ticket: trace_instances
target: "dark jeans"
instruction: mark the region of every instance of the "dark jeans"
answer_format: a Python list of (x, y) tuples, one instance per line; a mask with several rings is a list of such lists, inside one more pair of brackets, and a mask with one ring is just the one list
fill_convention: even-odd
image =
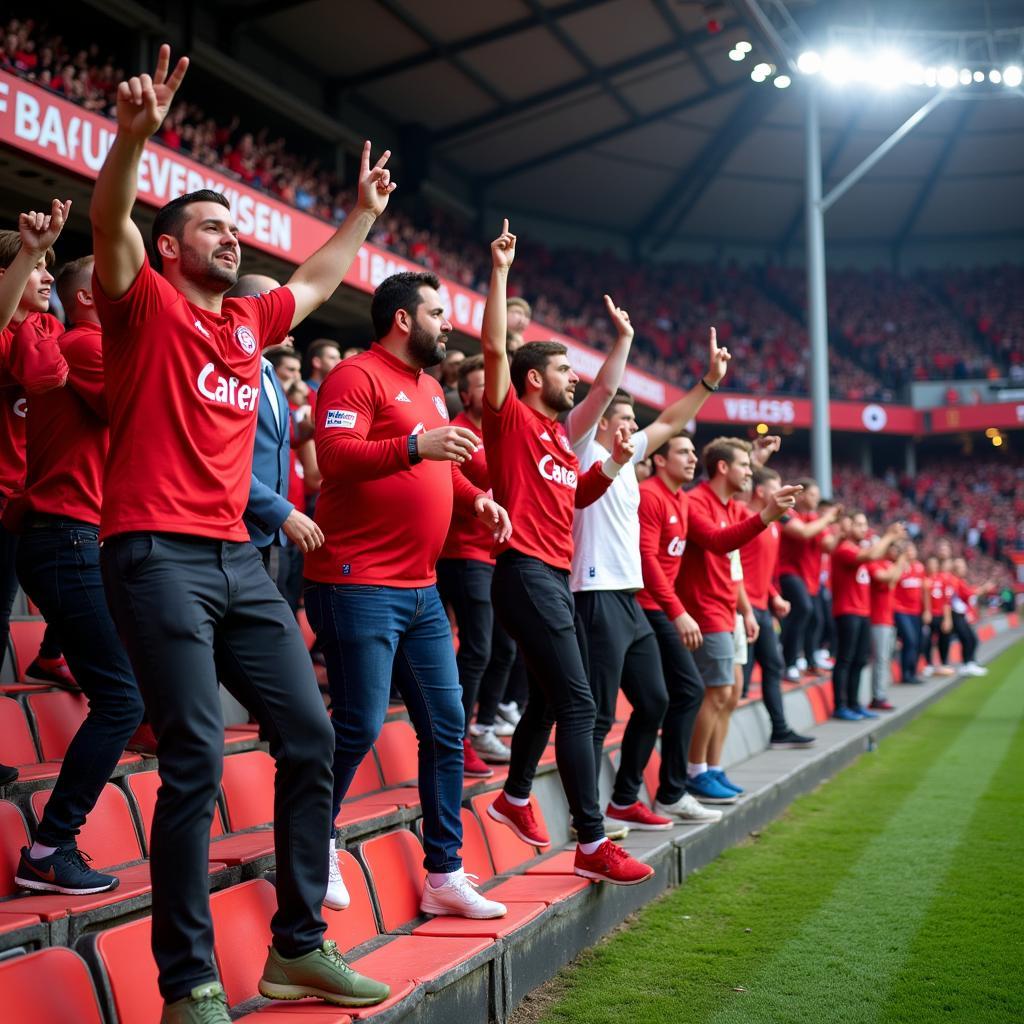
[(656, 637), (631, 591), (579, 591), (574, 594), (577, 635), (580, 639), (585, 665), (596, 707), (594, 734), (595, 781), (599, 781), (604, 742), (613, 725), (620, 686), (633, 707), (621, 743), (620, 760), (611, 798), (617, 806), (630, 806), (637, 801), (645, 767), (653, 751), (669, 702)]
[(528, 798), (538, 763), (545, 749), (553, 726), (557, 723), (555, 743), (558, 768), (580, 842), (595, 842), (604, 836), (603, 819), (599, 808), (593, 742), (595, 708), (574, 623), (574, 600), (568, 584), (568, 573), (511, 549), (498, 557), (491, 591), (496, 614), (509, 635), (519, 644), (528, 672), (529, 694), (523, 716), (512, 738), (510, 767), (505, 789), (511, 797)]
[(331, 699), (331, 719), (335, 735), (334, 762), (333, 822), (358, 767), (378, 737), (385, 720), (393, 679), (403, 698), (419, 740), (419, 787), (423, 816), (424, 862), (428, 872), (453, 872), (461, 866), (462, 833), (460, 811), (463, 782), (463, 749), (464, 719), (450, 626), (435, 586), (422, 589), (310, 583), (305, 590), (306, 612), (326, 659)]
[(755, 660), (761, 666), (762, 682), (762, 699), (771, 722), (772, 736), (777, 738), (789, 731), (784, 712), (781, 682), (784, 667), (778, 636), (776, 635), (773, 616), (767, 609), (752, 608), (759, 627), (759, 635), (752, 647), (744, 669), (744, 696), (748, 688)]
[[(9, 644), (9, 623), (13, 605), (19, 585), (16, 562), (19, 535), (9, 531), (0, 524), (0, 644), (0, 664), (6, 655)], [(1, 513), (6, 500), (0, 495), (0, 511)]]
[(661, 761), (656, 799), (663, 804), (671, 804), (681, 799), (685, 792), (688, 754), (695, 722), (703, 700), (705, 688), (691, 653), (684, 645), (674, 625), (664, 612), (645, 610), (645, 615), (654, 632), (661, 658), (662, 670), (669, 698), (668, 708), (663, 719), (661, 742)]
[[(490, 592), (494, 566), (486, 562), (464, 559), (442, 559), (437, 564), (438, 591), (443, 603), (451, 606), (459, 631), (459, 650), (456, 658), (467, 734), (478, 698), (482, 710), (486, 707), (490, 712), (489, 725), (494, 723), (494, 711), (503, 694), (505, 678), (496, 671), (491, 672), (492, 642), (496, 631)], [(512, 661), (507, 652), (514, 652), (514, 645), (505, 637), (505, 665)], [(485, 680), (490, 688), (485, 695), (482, 684)]]
[(862, 672), (870, 658), (870, 620), (868, 616), (845, 614), (836, 617), (837, 645), (835, 664), (833, 671), (833, 687), (836, 707), (857, 708), (860, 704), (859, 692)]
[(780, 589), (782, 597), (790, 603), (791, 609), (783, 623), (782, 640), (782, 649), (786, 668), (794, 666), (798, 658), (802, 656), (808, 659), (809, 664), (813, 664), (813, 637), (811, 633), (815, 619), (814, 601), (802, 579), (794, 575), (783, 575), (780, 579)]
[(18, 575), (26, 592), (43, 613), (65, 653), (66, 660), (89, 703), (88, 715), (68, 747), (59, 775), (37, 831), (38, 842), (51, 847), (71, 845), (143, 716), (143, 702), (128, 659), (119, 639), (106, 602), (100, 570), (98, 527), (74, 521), (56, 519), (30, 528), (20, 538), (17, 557)]
[(952, 612), (953, 632), (960, 641), (962, 662), (966, 664), (974, 661), (976, 656), (978, 641), (977, 635), (964, 613)]
[(529, 690), (526, 666), (521, 654), (517, 649), (517, 654), (509, 671), (502, 703), (515, 703), (521, 711), (527, 702)]
[(813, 597), (815, 618), (814, 625), (814, 636), (812, 646), (814, 650), (824, 649), (834, 654), (837, 645), (834, 619), (832, 609), (832, 597), (831, 592), (826, 586), (821, 586), (817, 595)]
[(940, 664), (944, 666), (948, 665), (953, 632), (943, 632), (941, 626), (941, 616), (933, 619), (930, 627), (926, 627), (924, 635), (924, 651), (927, 664), (932, 666), (932, 650), (937, 644), (940, 660)]
[(277, 910), (271, 922), (275, 947), (286, 957), (302, 956), (321, 945), (325, 925), (319, 909), (326, 889), (330, 827), (332, 733), (299, 628), (251, 544), (160, 533), (128, 533), (106, 540), (100, 557), (109, 606), (135, 671), (157, 739), (161, 783), (152, 828), (153, 950), (160, 972), (160, 991), (167, 1002), (182, 998), (195, 986), (214, 979), (208, 885), (209, 834), (221, 776), (224, 736), (218, 680), (254, 715), (277, 763), (274, 803)]
[(907, 682), (915, 678), (917, 674), (917, 666), (921, 648), (922, 630), (921, 616), (907, 613), (895, 612), (894, 617), (894, 622), (901, 645), (900, 657), (901, 673), (901, 682)]

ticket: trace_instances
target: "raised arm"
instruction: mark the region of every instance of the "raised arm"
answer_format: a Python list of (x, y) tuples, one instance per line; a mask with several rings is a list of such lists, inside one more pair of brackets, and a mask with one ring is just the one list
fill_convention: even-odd
[(886, 584), (892, 589), (899, 580), (906, 566), (906, 561), (902, 555), (886, 569), (876, 569), (872, 574), (875, 581)]
[(130, 215), (136, 198), (138, 169), (146, 141), (157, 131), (164, 120), (188, 67), (188, 57), (181, 57), (169, 77), (170, 47), (165, 44), (160, 47), (157, 66), (153, 76), (142, 74), (120, 83), (116, 95), (117, 133), (94, 186), (90, 207), (96, 275), (106, 297), (117, 300), (126, 293), (137, 276), (145, 260), (145, 248), (142, 236)]
[(701, 381), (679, 400), (665, 409), (654, 422), (644, 429), (648, 439), (648, 451), (656, 451), (670, 438), (678, 434), (689, 421), (694, 419), (708, 397), (725, 376), (730, 355), (727, 348), (718, 348), (716, 330), (713, 326), (709, 333), (709, 348), (708, 369)]
[(488, 295), (485, 305), (481, 334), (481, 343), (484, 359), (485, 381), (485, 399), (493, 410), (500, 410), (503, 406), (511, 384), (511, 378), (506, 344), (507, 322), (507, 280), (509, 271), (515, 256), (516, 236), (509, 231), (509, 221), (505, 218), (500, 236), (491, 243), (492, 270)]
[(67, 218), (71, 205), (70, 199), (64, 202), (54, 198), (49, 215), (38, 210), (20, 214), (18, 224), (21, 246), (11, 263), (0, 277), (0, 329), (6, 328), (16, 313), (31, 275), (44, 259), (47, 251), (56, 241)]
[(906, 533), (902, 525), (898, 523), (893, 523), (887, 529), (883, 535), (867, 546), (859, 549), (856, 560), (860, 563), (879, 560), (883, 557), (893, 543), (904, 538)]
[(794, 517), (790, 519), (784, 524), (783, 529), (786, 534), (808, 540), (813, 539), (835, 522), (841, 510), (839, 506), (830, 506), (823, 515), (809, 523)]
[(634, 335), (634, 330), (627, 312), (615, 304), (609, 295), (604, 294), (604, 303), (609, 316), (616, 329), (616, 339), (586, 396), (570, 413), (565, 423), (573, 447), (595, 427), (621, 384)]
[(396, 185), (390, 178), (390, 172), (386, 167), (391, 152), (386, 149), (371, 169), (370, 164), (371, 143), (366, 140), (362, 151), (356, 207), (327, 242), (298, 267), (286, 285), (295, 298), (295, 310), (291, 326), (295, 327), (330, 298), (340, 285), (378, 216), (382, 214)]

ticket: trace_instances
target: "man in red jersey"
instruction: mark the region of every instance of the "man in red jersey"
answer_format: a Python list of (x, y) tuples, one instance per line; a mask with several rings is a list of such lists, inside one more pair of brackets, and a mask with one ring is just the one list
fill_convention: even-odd
[[(490, 595), (494, 564), (492, 531), (475, 516), (456, 507), (437, 566), (439, 592), (443, 602), (453, 610), (459, 633), (458, 667), (466, 725), (464, 773), (472, 777), (487, 777), (494, 773), (484, 762), (508, 763), (509, 749), (496, 735), (494, 721), (496, 707), (503, 695), (505, 683), (516, 654), (515, 644), (495, 620)], [(462, 360), (458, 370), (458, 392), (464, 409), (452, 421), (452, 425), (469, 429), (476, 437), (481, 437), (484, 384), (483, 356), (477, 355)], [(491, 490), (484, 446), (481, 442), (461, 470), (480, 490)], [(483, 725), (471, 725), (478, 697), (487, 719)]]
[(865, 544), (869, 529), (867, 517), (862, 511), (849, 512), (849, 523), (840, 542), (831, 553), (832, 572), (833, 608), (837, 634), (836, 662), (833, 671), (833, 685), (835, 700), (834, 718), (845, 721), (855, 721), (878, 717), (877, 713), (867, 710), (860, 702), (859, 694), (862, 672), (868, 662), (870, 649), (871, 573), (867, 563), (879, 560), (892, 544), (906, 536), (901, 523), (892, 524), (881, 537)]
[(870, 563), (868, 567), (871, 578), (870, 603), (871, 675), (872, 690), (871, 711), (891, 711), (895, 708), (888, 699), (888, 690), (892, 680), (892, 663), (895, 639), (894, 610), (894, 590), (907, 564), (906, 554), (902, 551), (897, 552), (894, 545), (877, 561)]
[(547, 342), (525, 344), (516, 352), (510, 368), (506, 346), (506, 285), (517, 242), (505, 219), (501, 235), (491, 244), (492, 272), (482, 331), (485, 377), (483, 430), (495, 498), (507, 506), (516, 528), (512, 538), (498, 545), (492, 592), (497, 617), (521, 649), (529, 675), (529, 700), (513, 736), (508, 780), (501, 794), (487, 810), (491, 817), (510, 826), (522, 840), (540, 848), (551, 842), (532, 813), (529, 800), (535, 770), (556, 722), (556, 760), (578, 838), (574, 870), (580, 876), (622, 884), (635, 884), (653, 876), (653, 871), (606, 838), (598, 800), (593, 745), (595, 708), (575, 628), (573, 599), (568, 580), (572, 557), (572, 522), (574, 507), (584, 507), (604, 494), (633, 451), (625, 429), (616, 438), (610, 458), (583, 471), (557, 414), (572, 409), (577, 378), (569, 363), (564, 345)]
[[(799, 749), (811, 746), (815, 738), (798, 734), (786, 721), (781, 686), (784, 665), (779, 640), (775, 630), (773, 615), (783, 621), (790, 610), (789, 604), (778, 592), (773, 582), (777, 565), (781, 535), (787, 520), (785, 516), (781, 521), (772, 523), (740, 549), (744, 587), (759, 629), (744, 667), (744, 688), (749, 686), (755, 659), (761, 668), (762, 699), (771, 723), (770, 745), (772, 749)], [(753, 470), (748, 508), (752, 512), (761, 512), (782, 485), (780, 475), (772, 469), (760, 466)]]
[(705, 686), (704, 700), (696, 721), (689, 754), (687, 790), (701, 802), (734, 803), (741, 789), (729, 781), (720, 763), (735, 695), (736, 634), (742, 629), (749, 644), (757, 639), (758, 625), (744, 591), (740, 548), (793, 508), (800, 486), (779, 487), (760, 512), (749, 513), (743, 503), (732, 500), (749, 488), (752, 477), (750, 442), (722, 436), (704, 446), (702, 457), (708, 479), (688, 494), (688, 538), (676, 587), (679, 597), (699, 627), (704, 641), (693, 654)]
[(640, 552), (644, 586), (636, 598), (656, 637), (669, 699), (662, 726), (659, 782), (655, 800), (655, 812), (688, 823), (717, 822), (722, 816), (722, 811), (704, 806), (686, 791), (687, 760), (694, 724), (704, 696), (704, 686), (691, 652), (702, 643), (701, 629), (685, 609), (676, 592), (676, 581), (686, 543), (688, 517), (685, 485), (692, 482), (698, 462), (691, 435), (683, 433), (669, 439), (652, 454), (654, 474), (640, 484)]
[(778, 573), (781, 596), (791, 605), (782, 630), (782, 647), (787, 679), (798, 682), (802, 672), (814, 664), (814, 641), (817, 631), (814, 599), (820, 588), (822, 552), (831, 550), (836, 540), (828, 536), (828, 530), (842, 510), (831, 504), (823, 515), (816, 514), (821, 495), (817, 482), (806, 477), (798, 482), (804, 489), (797, 502), (795, 514), (784, 525), (780, 546)]
[(930, 614), (930, 596), (927, 589), (924, 564), (919, 560), (916, 544), (908, 540), (903, 549), (906, 557), (902, 571), (893, 592), (893, 614), (894, 624), (900, 643), (901, 683), (919, 683), (917, 670), (922, 644), (923, 617), (926, 611)]
[(297, 622), (263, 567), (242, 520), (249, 490), (258, 401), (261, 348), (280, 341), (334, 292), (394, 187), (382, 158), (371, 170), (368, 143), (364, 146), (356, 207), (329, 241), (297, 268), (285, 287), (250, 298), (224, 299), (240, 268), (238, 232), (226, 198), (208, 189), (172, 200), (159, 211), (152, 227), (153, 266), (132, 215), (144, 145), (160, 126), (188, 67), (183, 57), (169, 75), (170, 49), (161, 46), (156, 71), (119, 83), (116, 103), (117, 133), (96, 182), (91, 205), (95, 263), (93, 293), (103, 333), (104, 380), (110, 435), (101, 517), (101, 566), (110, 609), (128, 653), (158, 740), (161, 784), (152, 826), (153, 944), (166, 1021), (228, 1022), (226, 1002), (213, 965), (208, 883), (209, 836), (223, 757), (223, 724), (218, 679), (255, 714), (277, 762), (275, 817), (278, 910), (272, 921), (273, 941), (258, 989), (272, 999), (314, 995), (337, 1004), (371, 1004), (387, 997), (389, 988), (351, 972), (324, 933), (320, 907), (327, 881), (333, 736)]
[(466, 877), (460, 856), (464, 718), (450, 626), (437, 590), (435, 568), (455, 508), (482, 521), (493, 541), (505, 542), (511, 532), (506, 512), (458, 470), (476, 454), (478, 436), (469, 428), (449, 424), (442, 388), (425, 370), (441, 363), (450, 326), (438, 293), (439, 281), (431, 272), (394, 274), (377, 287), (370, 307), (376, 341), (369, 351), (341, 362), (320, 385), (316, 410), (316, 446), (324, 482), (315, 516), (325, 535), (325, 545), (305, 558), (307, 615), (326, 659), (335, 736), (333, 813), (335, 821), (355, 772), (377, 738), (385, 720), (392, 678), (402, 695), (419, 740), (419, 779), (427, 876), (421, 903), (422, 912), (484, 918), (503, 917), (506, 907), (483, 897)]
[[(950, 650), (953, 632), (951, 600), (953, 591), (953, 583), (941, 570), (941, 559), (933, 555), (926, 558), (926, 583), (928, 598), (928, 609), (923, 618), (924, 630), (924, 652), (926, 663), (921, 676), (929, 679), (932, 675), (951, 676), (955, 671), (949, 664)], [(933, 667), (932, 650), (938, 647), (939, 665)]]
[[(15, 880), (24, 889), (83, 895), (116, 889), (119, 878), (93, 870), (78, 849), (75, 838), (143, 716), (143, 704), (132, 670), (107, 607), (100, 570), (99, 529), (103, 470), (107, 449), (106, 407), (104, 398), (100, 327), (91, 292), (92, 257), (83, 257), (62, 267), (55, 286), (71, 328), (60, 335), (58, 356), (68, 374), (66, 386), (33, 396), (27, 422), (26, 489), (18, 501), (23, 525), (17, 556), (19, 581), (53, 628), (89, 705), (87, 716), (70, 743), (31, 848), (23, 848)], [(15, 347), (34, 345), (32, 334), (43, 318), (27, 318), (14, 336)], [(62, 372), (56, 361), (40, 368), (44, 381)]]

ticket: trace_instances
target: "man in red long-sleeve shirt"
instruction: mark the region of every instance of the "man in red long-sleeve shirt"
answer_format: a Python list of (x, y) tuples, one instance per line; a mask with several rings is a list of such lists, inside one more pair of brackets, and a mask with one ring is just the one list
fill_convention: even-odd
[(516, 532), (498, 546), (492, 591), (497, 617), (522, 650), (529, 675), (529, 701), (513, 736), (508, 780), (488, 813), (533, 846), (547, 846), (551, 841), (534, 817), (529, 800), (533, 777), (555, 723), (557, 764), (579, 840), (573, 870), (580, 876), (631, 885), (652, 877), (653, 871), (606, 838), (599, 804), (593, 746), (595, 707), (575, 628), (573, 596), (568, 583), (573, 551), (572, 523), (575, 508), (589, 505), (606, 492), (634, 451), (625, 427), (615, 435), (611, 457), (582, 471), (558, 414), (572, 408), (578, 377), (571, 368), (565, 346), (558, 343), (526, 343), (516, 353), (510, 368), (506, 346), (506, 284), (517, 241), (505, 221), (501, 235), (492, 244), (492, 273), (482, 332), (485, 372), (484, 437), (495, 498), (508, 507)]
[(450, 424), (441, 386), (424, 370), (442, 361), (451, 325), (443, 310), (435, 274), (408, 272), (388, 277), (375, 291), (370, 309), (376, 341), (369, 351), (339, 363), (320, 385), (316, 407), (316, 447), (323, 483), (315, 517), (326, 538), (323, 547), (306, 555), (305, 576), (316, 584), (307, 591), (306, 609), (326, 660), (331, 693), (331, 716), (336, 735), (333, 812), (336, 819), (353, 776), (383, 727), (393, 677), (402, 694), (420, 743), (419, 778), (427, 875), (421, 908), (425, 912), (488, 918), (504, 916), (504, 905), (484, 899), (466, 878), (460, 857), (464, 716), (449, 623), (437, 591), (435, 568), (455, 509), (482, 520), (494, 540), (505, 541), (511, 531), (504, 511), (458, 469), (476, 453), (477, 437), (471, 429)]
[(751, 513), (734, 498), (749, 487), (752, 476), (750, 443), (736, 438), (718, 438), (706, 445), (701, 455), (709, 479), (689, 493), (688, 539), (677, 584), (677, 594), (702, 631), (703, 641), (694, 656), (707, 690), (699, 712), (690, 749), (687, 789), (702, 802), (733, 803), (741, 790), (727, 779), (720, 762), (727, 733), (735, 682), (736, 633), (743, 629), (750, 644), (757, 639), (758, 627), (744, 589), (740, 548), (793, 507), (799, 486), (788, 486), (777, 489), (760, 512)]

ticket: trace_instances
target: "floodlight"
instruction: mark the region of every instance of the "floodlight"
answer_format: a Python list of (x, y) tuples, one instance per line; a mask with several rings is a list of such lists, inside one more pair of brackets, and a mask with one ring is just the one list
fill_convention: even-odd
[(985, 75), (983, 71), (979, 70), (975, 70), (973, 74), (973, 81), (977, 83), (981, 83), (985, 81)]
[(956, 86), (958, 82), (958, 75), (956, 69), (948, 65), (938, 68), (938, 83), (941, 88), (952, 88)]
[(904, 80), (909, 84), (915, 86), (920, 86), (926, 84), (926, 70), (919, 64), (908, 64), (904, 67), (903, 74)]
[(997, 435), (992, 437), (991, 442), (993, 446), (998, 447), (1002, 446), (1003, 442), (1003, 436)]
[(986, 429), (985, 436), (990, 439), (995, 436), (999, 433), (998, 428), (991, 427)]
[(959, 81), (961, 85), (970, 85), (972, 81), (972, 74), (970, 70), (966, 68), (961, 68), (959, 74)]
[(1012, 88), (1020, 86), (1024, 77), (1021, 67), (1017, 65), (1011, 65), (1004, 68), (1002, 75), (1004, 84)]
[(791, 83), (791, 78), (787, 75), (782, 74), (776, 77), (773, 82), (776, 88), (780, 89), (784, 89), (789, 87)]
[(815, 51), (807, 51), (800, 54), (797, 62), (798, 68), (802, 73), (810, 75), (816, 74), (822, 69), (822, 57)]
[(938, 70), (934, 67), (929, 67), (925, 70), (924, 77), (924, 84), (933, 88), (937, 85), (938, 75)]
[(854, 67), (849, 54), (844, 49), (835, 49), (828, 52), (825, 56), (823, 63), (823, 70), (826, 77), (831, 81), (837, 84), (843, 84), (853, 77)]
[(1002, 73), (997, 69), (992, 69), (989, 73), (989, 81), (993, 84), (1000, 84), (1003, 78)]
[(756, 67), (751, 73), (751, 79), (756, 83), (763, 83), (768, 77), (767, 73), (762, 72)]
[(901, 55), (891, 52), (881, 53), (875, 60), (868, 71), (868, 80), (883, 88), (893, 88), (903, 79), (905, 63)]
[(753, 48), (751, 43), (747, 41), (740, 41), (735, 44), (735, 49), (740, 52), (745, 54), (751, 52)]
[(744, 60), (746, 53), (739, 50), (734, 48), (735, 49), (730, 50), (728, 54), (729, 59), (738, 62)]

